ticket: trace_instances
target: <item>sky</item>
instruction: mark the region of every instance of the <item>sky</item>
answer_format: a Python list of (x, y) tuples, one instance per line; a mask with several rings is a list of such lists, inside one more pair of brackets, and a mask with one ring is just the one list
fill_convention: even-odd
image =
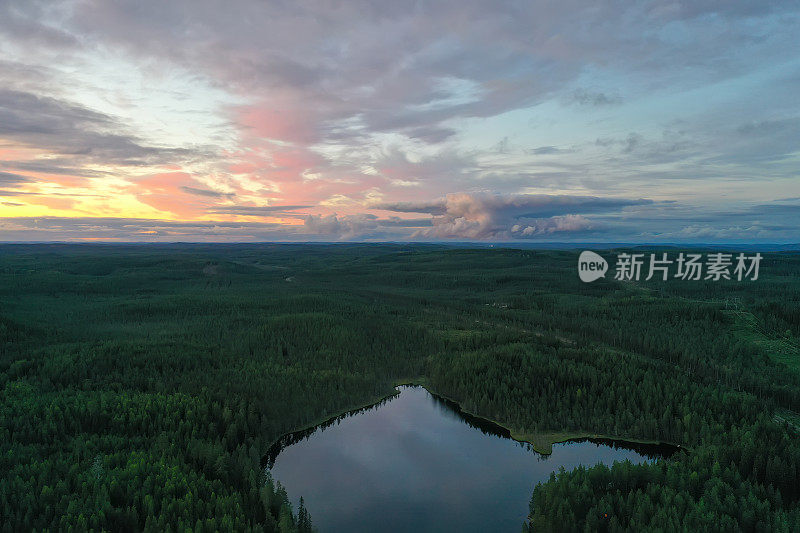
[(212, 1), (202, 0), (70, 1), (0, 0), (0, 241), (465, 241), (711, 243), (800, 243), (800, 1), (471, 1)]

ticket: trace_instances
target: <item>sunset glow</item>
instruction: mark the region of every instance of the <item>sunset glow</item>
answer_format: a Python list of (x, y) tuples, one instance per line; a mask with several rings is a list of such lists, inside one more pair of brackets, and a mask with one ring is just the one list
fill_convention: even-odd
[(431, 3), (335, 3), (219, 2), (62, 2), (0, 2), (0, 240), (241, 241), (437, 240), (671, 242), (797, 242), (800, 222), (800, 59), (796, 30), (800, 15), (797, 3), (661, 2), (573, 5), (569, 2), (499, 5), (495, 2)]

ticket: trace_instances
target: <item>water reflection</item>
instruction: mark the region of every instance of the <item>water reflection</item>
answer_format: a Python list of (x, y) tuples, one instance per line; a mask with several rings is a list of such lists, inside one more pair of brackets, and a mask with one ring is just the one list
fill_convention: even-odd
[(628, 460), (640, 462), (670, 454), (675, 448), (644, 444), (633, 449), (618, 442), (585, 440), (554, 445), (552, 456), (543, 456), (534, 452), (530, 445), (512, 440), (508, 430), (489, 421), (464, 413), (452, 402), (432, 395), (420, 387), (400, 387), (400, 393), (373, 406), (343, 415), (314, 428), (285, 436), (266, 454), (265, 464), (294, 497), (303, 496), (316, 526), (322, 531), (518, 531), (528, 512), (528, 502), (535, 484), (548, 478), (551, 472), (562, 466), (568, 470), (577, 466)]

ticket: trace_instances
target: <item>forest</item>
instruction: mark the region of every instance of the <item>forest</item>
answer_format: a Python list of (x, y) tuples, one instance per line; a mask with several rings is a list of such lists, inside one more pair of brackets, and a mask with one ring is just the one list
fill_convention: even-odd
[(540, 448), (568, 438), (591, 435), (680, 445), (685, 451), (644, 464), (589, 465), (555, 473), (533, 490), (525, 531), (800, 531), (800, 252), (765, 252), (757, 281), (615, 281), (611, 275), (587, 285), (577, 278), (577, 251), (389, 244), (128, 245), (0, 244), (0, 531), (314, 531), (314, 511), (263, 470), (265, 453), (284, 435), (387, 396), (398, 382), (418, 381), (472, 413), (493, 420)]

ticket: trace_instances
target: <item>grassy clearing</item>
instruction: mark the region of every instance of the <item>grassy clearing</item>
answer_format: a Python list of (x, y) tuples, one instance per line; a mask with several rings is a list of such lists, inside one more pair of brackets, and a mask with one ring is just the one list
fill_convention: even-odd
[(768, 354), (773, 360), (784, 364), (796, 373), (800, 374), (800, 347), (797, 340), (790, 336), (779, 337), (767, 335), (760, 326), (757, 317), (749, 312), (741, 310), (725, 312), (732, 316), (735, 324), (732, 334), (743, 341), (754, 344), (761, 351)]

